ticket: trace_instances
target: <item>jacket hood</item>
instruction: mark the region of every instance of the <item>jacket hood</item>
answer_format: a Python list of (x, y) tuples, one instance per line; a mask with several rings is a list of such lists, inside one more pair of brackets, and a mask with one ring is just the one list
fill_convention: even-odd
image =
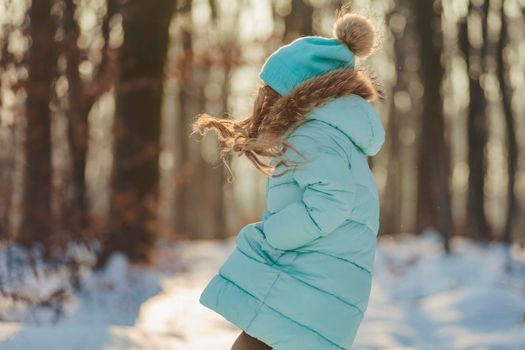
[(372, 156), (378, 153), (384, 143), (385, 137), (385, 132), (379, 115), (369, 102), (357, 95), (351, 95), (338, 98), (326, 103), (322, 106), (315, 108), (307, 114), (306, 119), (317, 119), (325, 122), (333, 126), (348, 136), (355, 145), (363, 151), (367, 156)]
[(385, 141), (385, 131), (379, 115), (370, 102), (384, 99), (384, 93), (374, 76), (364, 69), (343, 68), (307, 80), (286, 95), (279, 98), (273, 107), (275, 114), (285, 115), (289, 118), (294, 118), (298, 121), (284, 134), (287, 135), (306, 119), (316, 119), (326, 122), (344, 133), (359, 148), (367, 155), (372, 156), (378, 153)]

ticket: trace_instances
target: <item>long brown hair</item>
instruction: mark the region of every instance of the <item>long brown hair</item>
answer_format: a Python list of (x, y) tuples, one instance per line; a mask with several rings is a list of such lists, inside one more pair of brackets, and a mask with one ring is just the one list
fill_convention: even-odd
[[(276, 102), (281, 98), (280, 94), (268, 85), (261, 82), (258, 86), (256, 91), (255, 98), (250, 116), (241, 120), (223, 119), (214, 117), (205, 113), (198, 115), (196, 120), (192, 124), (193, 131), (203, 135), (210, 130), (215, 130), (221, 145), (220, 157), (228, 169), (230, 169), (227, 163), (227, 156), (231, 154), (245, 155), (262, 174), (273, 177), (280, 176), (287, 172), (286, 170), (280, 174), (270, 173), (269, 170), (273, 171), (278, 167), (285, 164), (284, 159), (272, 166), (261, 160), (258, 156), (271, 157), (277, 157), (283, 155), (288, 148), (295, 150), (290, 144), (280, 138), (285, 130), (276, 130), (267, 125), (266, 120)], [(271, 129), (278, 132), (273, 133), (264, 131)]]

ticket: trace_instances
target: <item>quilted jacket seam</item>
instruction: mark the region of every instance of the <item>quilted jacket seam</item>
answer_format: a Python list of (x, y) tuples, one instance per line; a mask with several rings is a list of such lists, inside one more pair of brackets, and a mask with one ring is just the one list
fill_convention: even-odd
[[(276, 282), (279, 278), (282, 272), (279, 272), (278, 274), (272, 283), (264, 297), (263, 300), (260, 300), (261, 302), (256, 309), (254, 313), (254, 317), (251, 320), (246, 327), (248, 329), (251, 325), (255, 319), (258, 315), (263, 305), (267, 305), (265, 302), (272, 289)], [(245, 290), (242, 288), (241, 288), (241, 289)]]
[(358, 310), (361, 314), (364, 314), (364, 310), (361, 309), (361, 308), (354, 304), (350, 302), (346, 301), (340, 297), (332, 293), (322, 289), (314, 285), (308, 283), (295, 277), (290, 273), (285, 272), (288, 276), (295, 280), (300, 282), (325, 294), (327, 294), (337, 299), (338, 300), (354, 309)]
[[(313, 253), (320, 254), (331, 257), (335, 259), (341, 260), (354, 266), (366, 272), (371, 276), (372, 276), (372, 272), (368, 269), (350, 260), (331, 254), (320, 251), (316, 251)], [(312, 251), (297, 251), (298, 253), (305, 252), (312, 253)]]
[(306, 329), (314, 333), (318, 336), (326, 340), (326, 341), (343, 350), (347, 350), (345, 348), (334, 342), (320, 332), (315, 330), (314, 329), (295, 320), (286, 315), (267, 304), (263, 304), (267, 307), (281, 316), (294, 323), (301, 327)]
[[(270, 263), (272, 264), (261, 262), (255, 259), (244, 252), (239, 248), (237, 246), (237, 250), (245, 256), (250, 259), (254, 261), (255, 262), (260, 263), (266, 265), (270, 267), (272, 267), (276, 265), (275, 263)], [(279, 274), (281, 271), (282, 270), (278, 270)]]
[[(276, 277), (276, 281), (282, 272), (283, 273), (284, 273), (293, 279), (302, 283), (308, 286), (318, 290), (323, 293), (330, 295), (337, 299), (343, 303), (357, 310), (362, 314), (364, 314), (364, 312), (361, 308), (354, 304), (349, 302), (342, 299), (338, 296), (325, 290), (323, 290), (317, 287), (299, 279), (295, 277), (290, 273), (286, 271), (277, 269), (279, 275)], [(243, 252), (239, 249), (240, 252), (244, 255), (258, 263), (264, 264), (254, 259), (250, 257)], [(327, 254), (325, 254), (336, 258), (338, 258), (332, 255)], [(270, 290), (273, 286), (274, 281), (269, 289)], [(272, 265), (266, 264), (264, 265), (273, 266), (276, 264)], [(346, 262), (347, 260), (342, 259)]]

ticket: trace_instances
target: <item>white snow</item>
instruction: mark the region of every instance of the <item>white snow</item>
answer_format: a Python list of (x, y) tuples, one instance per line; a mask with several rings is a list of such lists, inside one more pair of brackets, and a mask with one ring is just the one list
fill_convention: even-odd
[[(488, 350), (525, 349), (525, 257), (519, 247), (515, 247), (510, 255), (500, 244), (483, 246), (468, 240), (457, 238), (452, 241), (453, 252), (448, 256), (443, 254), (438, 237), (430, 233), (418, 237), (406, 235), (396, 238), (382, 237), (376, 257), (372, 295), (365, 319), (359, 330), (354, 349), (437, 349), (441, 350), (456, 349)], [(224, 241), (185, 242), (174, 244), (160, 244), (154, 269), (132, 267), (122, 255), (113, 255), (104, 270), (86, 277), (81, 290), (77, 294), (69, 315), (54, 323), (43, 317), (18, 321), (0, 322), (0, 350), (98, 350), (145, 349), (228, 350), (240, 331), (221, 316), (199, 304), (198, 299), (203, 288), (234, 247), (234, 237)], [(0, 316), (4, 306), (0, 301)]]

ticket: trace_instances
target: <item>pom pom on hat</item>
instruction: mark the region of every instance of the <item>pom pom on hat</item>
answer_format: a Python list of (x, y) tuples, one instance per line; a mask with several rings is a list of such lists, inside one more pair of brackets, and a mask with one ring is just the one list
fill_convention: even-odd
[(357, 56), (363, 59), (373, 53), (377, 46), (378, 42), (378, 36), (375, 28), (372, 22), (367, 17), (353, 13), (346, 13), (339, 17), (334, 24), (333, 30), (333, 34), (337, 39), (341, 41)]

